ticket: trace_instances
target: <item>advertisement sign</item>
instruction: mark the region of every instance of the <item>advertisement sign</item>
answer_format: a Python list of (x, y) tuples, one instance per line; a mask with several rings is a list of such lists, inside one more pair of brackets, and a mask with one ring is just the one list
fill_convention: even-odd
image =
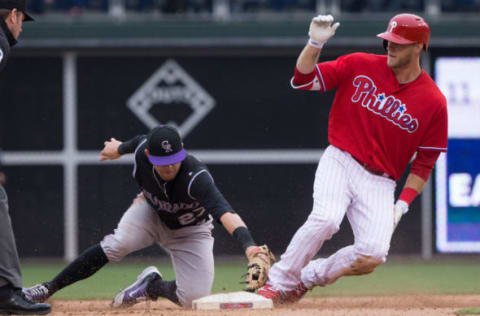
[(447, 99), (449, 119), (449, 138), (480, 138), (480, 89), (477, 88), (480, 86), (480, 76), (477, 75), (480, 68), (480, 57), (441, 57), (436, 60), (435, 69), (435, 81)]
[(436, 203), (437, 215), (437, 249), (442, 252), (480, 252), (480, 164), (478, 163), (480, 155), (480, 139), (450, 139), (448, 145), (448, 153), (440, 158), (437, 164), (437, 176), (436, 180), (437, 188), (437, 199)]
[(439, 87), (447, 98), (449, 121), (449, 138), (447, 154), (441, 156), (437, 163), (436, 179), (436, 207), (437, 249), (441, 252), (462, 252), (467, 253), (480, 252), (480, 132), (480, 90), (475, 88), (480, 85), (480, 78), (477, 74), (480, 70), (480, 57), (442, 57), (437, 59), (435, 66), (436, 80)]

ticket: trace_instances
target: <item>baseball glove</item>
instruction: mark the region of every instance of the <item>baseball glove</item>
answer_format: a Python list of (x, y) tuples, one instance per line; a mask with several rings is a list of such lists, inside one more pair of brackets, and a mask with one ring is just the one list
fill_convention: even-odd
[(257, 247), (253, 253), (249, 255), (248, 260), (248, 272), (244, 275), (245, 279), (246, 288), (245, 289), (246, 291), (253, 292), (263, 286), (267, 280), (269, 271), (272, 265), (276, 260), (274, 255), (269, 249), (267, 245)]

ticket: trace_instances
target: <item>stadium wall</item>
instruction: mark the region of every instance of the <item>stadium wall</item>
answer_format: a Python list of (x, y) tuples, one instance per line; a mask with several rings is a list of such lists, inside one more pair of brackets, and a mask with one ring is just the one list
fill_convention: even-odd
[[(131, 177), (131, 160), (125, 159), (117, 163), (99, 164), (97, 158), (105, 140), (114, 137), (125, 140), (134, 135), (148, 132), (149, 128), (158, 122), (172, 121), (179, 126), (184, 136), (186, 148), (206, 162), (223, 193), (248, 224), (256, 240), (269, 244), (277, 254), (283, 251), (296, 230), (308, 216), (312, 203), (312, 187), (316, 163), (327, 143), (327, 119), (333, 92), (322, 94), (294, 91), (289, 84), (296, 58), (302, 46), (296, 40), (287, 45), (245, 44), (204, 46), (171, 44), (166, 47), (124, 47), (71, 45), (67, 47), (33, 45), (29, 38), (27, 44), (19, 48), (5, 72), (0, 77), (0, 91), (4, 101), (1, 110), (1, 139), (12, 218), (20, 255), (24, 257), (64, 257), (69, 260), (82, 250), (111, 232), (135, 195), (137, 188)], [(392, 241), (391, 254), (420, 254), (422, 250), (422, 219), (421, 200), (417, 199), (401, 223)], [(382, 53), (380, 42), (360, 45), (361, 40), (357, 39), (352, 47), (340, 40), (324, 51), (324, 60), (357, 50)], [(217, 224), (215, 254), (241, 254), (241, 250)], [(343, 228), (320, 252), (326, 254), (353, 242), (351, 231)], [(428, 71), (436, 55), (453, 54), (460, 49), (434, 44), (423, 62)], [(163, 253), (155, 247), (139, 253), (153, 255)], [(480, 54), (475, 45), (467, 51)]]

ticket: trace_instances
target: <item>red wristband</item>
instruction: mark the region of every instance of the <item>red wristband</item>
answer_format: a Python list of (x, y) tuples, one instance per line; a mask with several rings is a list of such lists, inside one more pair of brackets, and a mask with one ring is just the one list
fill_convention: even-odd
[(402, 191), (398, 199), (399, 200), (405, 201), (409, 206), (411, 203), (415, 198), (418, 194), (418, 192), (412, 188), (408, 187), (405, 187)]

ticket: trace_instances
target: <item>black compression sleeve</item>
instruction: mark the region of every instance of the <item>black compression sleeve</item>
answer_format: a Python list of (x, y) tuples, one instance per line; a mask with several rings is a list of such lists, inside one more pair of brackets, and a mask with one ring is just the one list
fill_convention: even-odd
[(129, 154), (129, 153), (133, 153), (140, 142), (141, 141), (144, 139), (145, 135), (139, 135), (127, 141), (123, 142), (120, 145), (117, 150), (120, 155)]
[(255, 246), (256, 244), (247, 227), (244, 226), (240, 226), (234, 230), (233, 235), (232, 233), (233, 238), (237, 240), (241, 245), (244, 250), (251, 246)]
[(102, 268), (106, 264), (108, 263), (108, 259), (100, 245), (101, 244), (96, 244), (87, 249), (65, 268), (52, 280), (44, 284), (49, 290), (49, 295), (51, 295), (57, 291), (65, 287), (78, 281), (89, 277)]

